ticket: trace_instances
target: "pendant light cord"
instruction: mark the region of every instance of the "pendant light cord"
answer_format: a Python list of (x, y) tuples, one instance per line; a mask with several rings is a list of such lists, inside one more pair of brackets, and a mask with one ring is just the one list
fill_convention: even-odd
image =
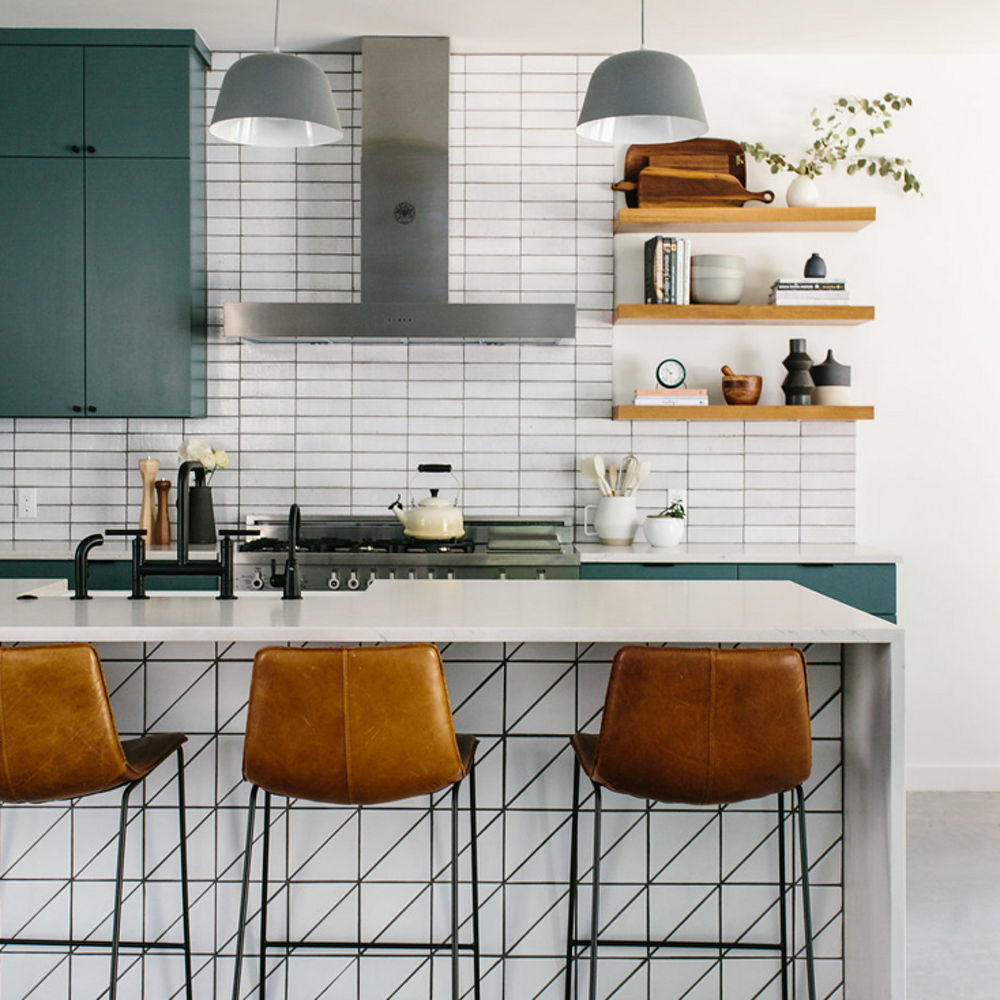
[(273, 52), (279, 52), (278, 39), (279, 14), (280, 0), (275, 0), (274, 34), (273, 41)]
[(641, 0), (641, 43), (640, 48), (645, 49), (645, 0)]

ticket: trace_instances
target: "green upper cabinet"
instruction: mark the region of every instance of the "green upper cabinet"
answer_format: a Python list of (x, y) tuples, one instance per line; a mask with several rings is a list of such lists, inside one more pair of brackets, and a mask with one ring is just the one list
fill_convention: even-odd
[(86, 96), (84, 133), (88, 155), (102, 157), (189, 157), (191, 141), (191, 117), (188, 74), (189, 51), (179, 47), (110, 46), (88, 48), (85, 53), (84, 90)]
[(199, 416), (205, 413), (205, 147), (204, 94), (207, 53), (195, 32), (0, 29), (0, 223), (4, 237), (0, 275), (0, 334), (7, 376), (0, 384), (0, 416)]
[(74, 404), (82, 409), (84, 374), (84, 240), (83, 163), (77, 159), (12, 157), (0, 157), (0, 233), (4, 234), (0, 256), (0, 334), (2, 341), (4, 379), (0, 380), (0, 401), (4, 413), (32, 416), (72, 416)]
[(0, 156), (80, 157), (84, 145), (83, 120), (83, 48), (79, 46), (0, 45)]

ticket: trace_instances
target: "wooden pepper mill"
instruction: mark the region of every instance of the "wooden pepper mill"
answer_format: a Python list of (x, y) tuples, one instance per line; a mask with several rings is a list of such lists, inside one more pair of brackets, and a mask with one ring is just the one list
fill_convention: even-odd
[(159, 546), (169, 546), (171, 542), (171, 531), (168, 502), (168, 494), (172, 484), (169, 480), (156, 480), (155, 487), (157, 498), (157, 513), (153, 533), (152, 544)]
[(154, 483), (160, 467), (160, 462), (154, 458), (147, 457), (139, 460), (138, 464), (142, 479), (142, 503), (138, 527), (146, 531), (145, 537), (147, 544), (152, 544), (155, 506)]

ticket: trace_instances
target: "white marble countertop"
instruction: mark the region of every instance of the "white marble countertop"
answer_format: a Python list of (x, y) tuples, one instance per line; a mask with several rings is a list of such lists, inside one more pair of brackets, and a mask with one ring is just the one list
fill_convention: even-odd
[(709, 543), (681, 544), (676, 546), (655, 548), (646, 543), (636, 543), (629, 546), (607, 546), (596, 543), (575, 545), (582, 563), (744, 563), (844, 564), (901, 563), (901, 556), (871, 546), (836, 544), (737, 544)]
[(462, 580), (377, 581), (368, 591), (306, 593), (302, 601), (283, 601), (277, 593), (244, 593), (235, 601), (220, 601), (208, 593), (156, 592), (147, 601), (132, 601), (122, 592), (97, 592), (90, 601), (72, 601), (68, 593), (18, 601), (17, 596), (44, 583), (51, 595), (52, 581), (0, 581), (0, 642), (52, 642), (82, 640), (95, 642), (188, 640), (272, 642), (313, 641), (336, 643), (419, 641), (644, 642), (817, 642), (878, 643), (895, 641), (903, 634), (897, 626), (785, 581), (520, 581)]

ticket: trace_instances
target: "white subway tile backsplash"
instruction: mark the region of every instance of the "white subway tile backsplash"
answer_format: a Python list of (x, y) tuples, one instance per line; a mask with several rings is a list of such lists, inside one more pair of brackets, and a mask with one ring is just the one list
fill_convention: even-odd
[[(138, 458), (150, 454), (161, 459), (162, 474), (172, 478), (180, 440), (195, 433), (230, 451), (232, 468), (216, 477), (216, 517), (239, 521), (249, 512), (281, 514), (294, 498), (308, 511), (381, 514), (420, 460), (451, 461), (464, 485), (462, 504), (470, 512), (582, 519), (582, 503), (596, 500), (596, 491), (576, 472), (580, 456), (598, 453), (617, 465), (630, 450), (654, 464), (638, 500), (643, 512), (659, 510), (669, 489), (689, 491), (689, 542), (853, 541), (856, 427), (850, 422), (718, 422), (616, 423), (609, 420), (613, 374), (612, 293), (615, 245), (612, 237), (614, 149), (575, 137), (575, 115), (598, 56), (453, 54), (449, 281), (453, 302), (576, 302), (578, 340), (569, 345), (418, 343), (253, 344), (224, 340), (218, 333), (226, 301), (357, 301), (360, 287), (360, 56), (344, 53), (309, 54), (326, 70), (348, 132), (340, 145), (294, 150), (251, 149), (208, 140), (209, 419), (201, 420), (0, 419), (0, 538), (74, 538), (89, 530), (134, 520), (139, 500)], [(38, 489), (39, 519), (14, 519), (13, 486)], [(209, 82), (210, 105), (234, 53), (217, 53)]]

